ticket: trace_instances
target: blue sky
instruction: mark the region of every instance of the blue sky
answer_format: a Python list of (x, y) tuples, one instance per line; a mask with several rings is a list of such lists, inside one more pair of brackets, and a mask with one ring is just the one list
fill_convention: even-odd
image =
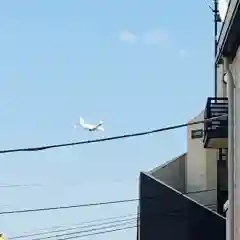
[[(212, 46), (213, 34), (211, 13), (203, 0), (193, 1), (152, 1), (122, 0), (83, 1), (16, 0), (0, 2), (0, 25), (1, 33), (0, 44), (1, 114), (0, 123), (2, 128), (0, 137), (1, 149), (33, 146), (97, 138), (99, 135), (72, 128), (81, 115), (93, 122), (104, 121), (107, 136), (140, 131), (186, 122), (200, 112), (204, 107), (207, 97), (213, 95)], [(148, 171), (186, 150), (186, 129), (182, 129), (149, 136), (103, 143), (31, 153), (19, 153), (0, 156), (1, 166), (0, 184), (40, 184), (40, 187), (1, 188), (1, 210), (42, 207), (123, 199), (136, 197), (138, 193), (138, 184), (137, 179), (141, 170)], [(136, 203), (130, 203), (111, 206), (38, 213), (0, 216), (1, 230), (8, 236), (19, 235), (27, 231), (36, 231), (41, 228), (62, 224), (68, 226), (74, 223), (88, 220), (134, 213), (136, 209)], [(101, 239), (131, 239), (136, 237), (136, 229), (90, 238)]]

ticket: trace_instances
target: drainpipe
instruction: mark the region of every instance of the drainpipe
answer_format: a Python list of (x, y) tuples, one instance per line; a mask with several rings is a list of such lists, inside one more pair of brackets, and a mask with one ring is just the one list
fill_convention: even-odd
[(228, 198), (229, 202), (228, 213), (228, 217), (227, 221), (228, 221), (229, 230), (227, 234), (227, 240), (234, 240), (234, 234), (235, 230), (234, 221), (234, 184), (235, 186), (234, 179), (234, 127), (234, 82), (232, 74), (229, 67), (229, 61), (227, 57), (224, 57), (224, 69), (226, 73), (227, 82), (228, 102)]
[(217, 40), (218, 24), (219, 17), (218, 4), (218, 0), (214, 0), (214, 6), (213, 10), (214, 16), (214, 89), (215, 97), (217, 97), (217, 62), (216, 64), (215, 60), (217, 53), (217, 46), (218, 38)]

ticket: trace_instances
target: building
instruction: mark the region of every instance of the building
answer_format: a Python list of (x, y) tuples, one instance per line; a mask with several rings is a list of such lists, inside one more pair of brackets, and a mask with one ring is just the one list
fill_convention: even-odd
[[(148, 172), (141, 172), (140, 177), (139, 195), (140, 200), (139, 207), (139, 216), (138, 239), (144, 240), (147, 239), (156, 239), (158, 238), (171, 240), (172, 239), (186, 240), (191, 239), (220, 239), (225, 240), (225, 217), (221, 214), (217, 213), (218, 209), (218, 171), (217, 173), (218, 151), (215, 149), (204, 148), (204, 124), (188, 125), (187, 132), (188, 144), (187, 152), (160, 166)], [(203, 120), (205, 112), (203, 110), (199, 115), (189, 122)]]
[[(240, 232), (237, 228), (240, 223), (240, 208), (238, 203), (240, 194), (240, 150), (239, 146), (240, 142), (240, 0), (230, 0), (228, 6), (218, 39), (215, 63), (217, 68), (217, 96), (208, 99), (206, 106), (206, 117), (220, 115), (224, 113), (228, 113), (228, 117), (220, 119), (211, 123), (206, 124), (204, 128), (205, 134), (205, 139), (204, 146), (208, 149), (216, 149), (220, 155), (225, 151), (225, 161), (219, 162), (219, 175), (223, 174), (226, 178), (227, 175), (225, 170), (230, 162), (230, 167), (234, 162), (234, 168), (228, 168), (229, 174), (228, 179), (230, 188), (224, 183), (219, 183), (219, 198), (226, 202), (225, 209), (227, 209), (227, 219), (235, 219), (234, 230), (228, 224), (228, 231), (230, 235), (226, 235), (231, 239), (240, 239)], [(229, 193), (231, 197), (234, 195), (234, 205), (232, 205), (230, 201), (225, 201)]]

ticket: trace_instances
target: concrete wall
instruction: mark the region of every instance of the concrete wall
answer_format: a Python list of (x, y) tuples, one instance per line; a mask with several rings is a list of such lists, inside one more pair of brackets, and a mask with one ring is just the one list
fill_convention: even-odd
[[(186, 186), (187, 192), (202, 191), (201, 193), (193, 194), (192, 193), (191, 197), (203, 204), (212, 204), (216, 206), (217, 200), (217, 151), (214, 149), (205, 149), (203, 146), (203, 138), (198, 138), (192, 139), (191, 134), (192, 130), (203, 129), (205, 125), (201, 124), (189, 126), (187, 132), (188, 136), (188, 140), (186, 166)], [(204, 116), (204, 110), (199, 115), (190, 121), (191, 122), (196, 121), (203, 120)], [(203, 192), (206, 190), (213, 190), (211, 191)]]
[[(240, 48), (239, 48), (233, 63), (232, 65), (232, 69), (233, 77), (235, 81), (235, 100), (234, 98), (235, 112), (234, 122), (235, 128), (235, 185), (236, 183), (235, 194), (236, 198), (235, 203), (236, 225), (240, 226), (240, 146), (240, 96)], [(238, 237), (240, 237), (240, 230), (238, 230)]]
[(181, 192), (185, 192), (185, 169), (186, 153), (184, 153), (176, 158), (154, 169), (148, 172), (151, 174), (151, 175), (167, 184), (172, 187)]

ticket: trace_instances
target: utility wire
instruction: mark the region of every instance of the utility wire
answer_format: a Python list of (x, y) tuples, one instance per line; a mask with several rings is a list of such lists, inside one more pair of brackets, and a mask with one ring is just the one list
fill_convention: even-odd
[[(71, 205), (54, 207), (39, 208), (27, 209), (18, 210), (4, 211), (0, 212), (0, 215), (15, 214), (23, 213), (38, 212), (46, 211), (59, 210), (77, 208), (86, 207), (90, 207), (103, 205), (107, 205), (118, 204), (123, 203), (136, 202), (140, 200), (140, 198), (133, 198), (131, 199), (126, 199), (122, 200), (110, 201), (101, 202), (84, 204)], [(146, 199), (154, 199), (157, 197), (146, 197)], [(186, 195), (184, 194), (182, 193), (182, 195)], [(199, 192), (198, 190), (197, 192)], [(191, 193), (193, 193), (192, 191)]]
[[(81, 181), (77, 180), (67, 180), (65, 181), (54, 182), (48, 183), (28, 183), (30, 184), (25, 183), (19, 184), (15, 183), (9, 184), (0, 184), (0, 188), (3, 189), (7, 189), (24, 188), (39, 188), (44, 187), (44, 188), (60, 186), (62, 187), (65, 186), (69, 187), (83, 185), (83, 183)], [(119, 180), (121, 179), (111, 180), (111, 183), (107, 182), (100, 182), (96, 183), (92, 182), (93, 183), (89, 182), (88, 185), (94, 184), (95, 185), (105, 185), (122, 184), (129, 183), (129, 181), (136, 182), (134, 181), (138, 181), (137, 177), (136, 179), (127, 179), (127, 181)], [(86, 184), (86, 183), (84, 184), (85, 186)]]
[(64, 206), (52, 207), (43, 208), (27, 209), (20, 210), (4, 211), (0, 212), (0, 215), (15, 214), (24, 213), (35, 212), (48, 211), (55, 210), (68, 209), (75, 208), (86, 207), (90, 207), (104, 205), (117, 204), (122, 203), (135, 202), (139, 200), (138, 198), (132, 198), (134, 199), (129, 199), (113, 201), (100, 202), (96, 203), (81, 204), (73, 205)]
[[(136, 221), (140, 218), (139, 214), (135, 214), (136, 217), (128, 219), (125, 219), (112, 221), (101, 223), (76, 227), (70, 227), (65, 229), (40, 233), (35, 233), (29, 234), (13, 237), (7, 238), (10, 240), (21, 238), (26, 238), (36, 236), (42, 236), (44, 237), (36, 238), (33, 240), (38, 240), (49, 239), (55, 237), (67, 236), (72, 235), (88, 232), (90, 232), (104, 229), (109, 228), (126, 225)], [(179, 217), (188, 217), (188, 212), (186, 216), (184, 210), (185, 209), (173, 209), (175, 210), (158, 213), (148, 214), (146, 214), (155, 222), (156, 222), (156, 217), (158, 221), (159, 216)], [(43, 236), (44, 235), (48, 235), (53, 233), (57, 233), (58, 232), (63, 232), (65, 233), (54, 235), (55, 234), (48, 236)], [(85, 229), (85, 230), (79, 231), (69, 232), (67, 231), (75, 230), (78, 229)], [(102, 226), (103, 227), (97, 228), (93, 228), (87, 229), (85, 228), (93, 227), (95, 226)], [(207, 206), (217, 206), (214, 204), (210, 204), (212, 205), (204, 205)], [(118, 223), (114, 225), (109, 225), (107, 224), (112, 224), (114, 223)], [(191, 217), (191, 212), (190, 215)], [(101, 225), (106, 225), (104, 226)]]
[(93, 140), (89, 140), (74, 142), (59, 144), (48, 145), (36, 147), (22, 148), (13, 149), (1, 150), (0, 153), (1, 154), (17, 152), (25, 152), (40, 151), (49, 149), (53, 148), (57, 148), (71, 146), (88, 144), (92, 143), (96, 143), (121, 139), (125, 138), (138, 137), (140, 136), (152, 134), (165, 131), (172, 130), (184, 127), (198, 124), (208, 122), (222, 118), (227, 116), (227, 114), (223, 115), (207, 119), (199, 121), (192, 122), (176, 125), (166, 127), (158, 129), (150, 130), (148, 131), (135, 133), (122, 135), (104, 138), (95, 139)]
[[(82, 229), (92, 227), (100, 226), (108, 224), (119, 223), (117, 224), (121, 223), (122, 224), (126, 222), (129, 223), (130, 221), (130, 224), (133, 220), (137, 220), (137, 215), (136, 213), (134, 218), (121, 219), (105, 222), (92, 224), (80, 226), (74, 226), (66, 228), (53, 230), (42, 232), (40, 232), (28, 234), (7, 238), (10, 240), (21, 238), (25, 238), (29, 237), (38, 236), (46, 235), (54, 233), (65, 232), (78, 229)], [(46, 238), (50, 238), (53, 236), (49, 236)]]
[[(54, 236), (52, 236), (57, 238), (56, 239), (58, 240), (62, 240), (78, 238), (92, 235), (96, 235), (110, 232), (115, 231), (122, 230), (122, 229), (131, 228), (135, 227), (140, 226), (139, 224), (132, 226), (128, 224), (129, 225), (125, 228), (121, 228), (121, 229), (117, 228), (109, 230), (98, 232), (94, 232), (95, 231), (99, 230), (106, 229), (113, 227), (113, 226), (104, 227), (97, 229), (91, 229), (79, 232), (68, 233), (60, 235)], [(180, 210), (169, 211), (164, 213), (156, 214), (154, 215), (157, 217), (164, 215), (166, 216), (167, 215), (170, 217), (179, 217), (179, 216), (183, 217), (187, 217), (189, 216), (182, 214), (177, 213), (184, 210)], [(88, 232), (92, 232), (92, 230), (94, 233), (87, 234), (81, 235), (77, 235), (76, 237), (76, 234), (80, 234)], [(49, 236), (48, 238), (42, 237), (44, 238), (39, 238), (33, 240), (40, 240), (49, 239)], [(122, 226), (126, 224), (124, 223), (120, 225)], [(156, 223), (156, 222), (155, 218), (153, 221)], [(58, 238), (56, 237), (63, 237), (65, 238)], [(195, 217), (195, 216), (193, 213), (192, 215)], [(72, 236), (69, 235), (75, 235), (73, 236)], [(68, 236), (69, 236), (71, 237), (65, 237)], [(178, 214), (173, 214), (176, 213)]]
[[(50, 228), (47, 228), (41, 229), (37, 232), (31, 233), (26, 233), (22, 235), (8, 238), (10, 240), (22, 238), (24, 238), (36, 236), (47, 235), (52, 233), (63, 232), (69, 231), (77, 229), (89, 228), (90, 227), (99, 226), (112, 223), (129, 222), (127, 221), (137, 220), (139, 217), (139, 213), (132, 214), (124, 215), (116, 217), (102, 218), (89, 221), (87, 221), (71, 225), (70, 227), (60, 226), (54, 226)], [(206, 207), (214, 207), (217, 205), (213, 204), (207, 204)], [(196, 193), (200, 192), (202, 191), (196, 191)], [(96, 223), (94, 224), (88, 224), (90, 223)], [(104, 221), (106, 222), (101, 222)]]
[(42, 240), (54, 238), (68, 236), (90, 232), (106, 229), (118, 227), (129, 225), (129, 223), (131, 224), (135, 223), (136, 219), (135, 220), (135, 221), (132, 220), (131, 222), (127, 222), (109, 225), (110, 226), (105, 226), (98, 228), (93, 228), (85, 230), (73, 232), (67, 233), (58, 234), (50, 236), (35, 238), (31, 239), (34, 240)]
[(110, 229), (112, 230), (101, 231), (93, 233), (86, 234), (82, 235), (72, 236), (64, 238), (58, 238), (55, 240), (64, 240), (73, 239), (85, 237), (90, 236), (104, 234), (113, 232), (120, 231), (128, 229), (136, 228), (138, 226), (136, 225), (132, 225), (134, 226), (130, 226), (121, 228)]
[[(96, 219), (92, 220), (75, 223), (74, 223), (70, 225), (71, 227), (82, 226), (80, 225), (95, 223), (105, 221), (121, 219), (128, 217), (133, 217), (138, 215), (140, 214), (135, 213), (131, 213), (133, 214), (130, 214), (118, 216), (103, 218)], [(37, 230), (38, 231), (37, 234), (46, 232), (50, 232), (54, 230), (62, 230), (66, 229), (66, 225), (56, 225), (54, 226), (48, 227), (39, 229), (34, 231), (34, 233), (30, 232), (24, 232), (23, 235), (25, 236), (33, 234), (35, 234)], [(16, 237), (11, 237), (11, 239), (19, 238), (23, 236), (18, 236)], [(10, 239), (9, 237), (8, 239)]]
[(210, 8), (212, 12), (215, 12), (211, 5), (206, 1), (208, 0), (204, 0), (205, 4)]
[[(70, 186), (78, 186), (82, 184), (75, 182), (77, 183), (65, 182), (59, 182), (59, 185), (58, 183), (54, 184), (50, 183), (50, 184), (33, 183), (27, 184), (4, 184), (0, 185), (0, 189), (1, 188), (5, 189), (4, 188), (8, 189), (15, 188), (33, 188), (44, 187), (44, 188), (48, 187), (52, 187), (61, 186), (61, 187), (65, 186), (69, 187)], [(138, 181), (138, 179), (130, 179), (129, 178), (128, 182), (122, 181), (116, 180), (118, 181), (111, 181), (110, 185), (117, 184), (124, 184), (129, 183), (129, 181)], [(217, 190), (215, 189), (204, 189), (206, 190), (202, 190), (190, 192), (184, 192), (184, 194), (199, 193), (203, 192), (207, 192)], [(99, 185), (109, 185), (109, 183), (101, 182), (103, 183), (99, 183)], [(98, 185), (98, 183), (93, 184), (96, 185)], [(6, 206), (8, 206), (7, 204)]]
[[(111, 232), (126, 229), (135, 227), (140, 226), (139, 224), (130, 226), (132, 225), (128, 223), (121, 223), (123, 224), (119, 224), (119, 226), (127, 225), (129, 226), (119, 229), (121, 228), (115, 228), (117, 225), (114, 226), (114, 225), (103, 227), (97, 229), (97, 228), (90, 229), (77, 232), (68, 233), (45, 237), (33, 239), (34, 240), (43, 240), (53, 238), (53, 237), (58, 240), (64, 240), (78, 238), (84, 237), (92, 235), (96, 235)], [(182, 214), (173, 214), (184, 210), (178, 210), (170, 211), (160, 214), (157, 213), (156, 216), (164, 215), (168, 215), (170, 217), (180, 217), (178, 216), (185, 217), (189, 217), (189, 216)], [(112, 229), (104, 231), (99, 231), (97, 230), (108, 229), (110, 228), (114, 228), (114, 229)], [(83, 233), (91, 232), (88, 234), (83, 234)], [(153, 221), (156, 222), (155, 218)], [(195, 216), (194, 214), (191, 215)], [(80, 234), (82, 235), (77, 235)], [(60, 238), (63, 237), (65, 238)], [(99, 232), (96, 232), (97, 231)]]
[(22, 187), (20, 188), (35, 187), (40, 187), (41, 185), (42, 184), (37, 184), (31, 183), (33, 184), (4, 184), (0, 185), (0, 188), (17, 188)]

